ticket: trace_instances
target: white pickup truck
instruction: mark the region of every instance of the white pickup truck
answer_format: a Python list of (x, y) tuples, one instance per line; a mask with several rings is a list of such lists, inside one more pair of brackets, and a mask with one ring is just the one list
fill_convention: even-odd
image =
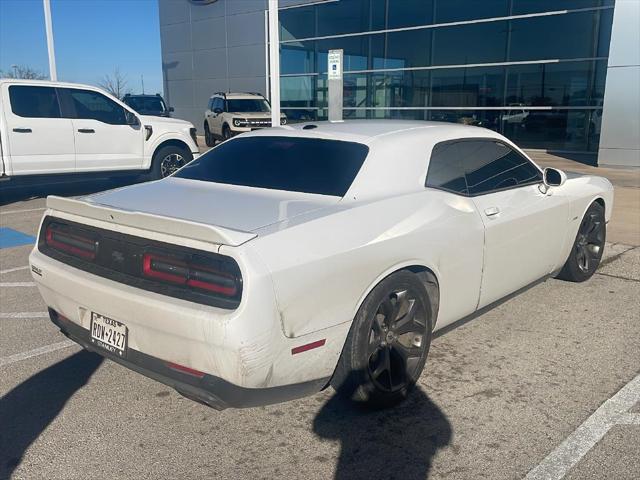
[(0, 79), (0, 180), (18, 181), (22, 179), (40, 178), (45, 180), (59, 174), (96, 174), (102, 172), (126, 172), (135, 173), (148, 172), (154, 180), (167, 176), (197, 156), (196, 130), (192, 123), (176, 119), (140, 115), (119, 100), (98, 88), (85, 85), (45, 81)]

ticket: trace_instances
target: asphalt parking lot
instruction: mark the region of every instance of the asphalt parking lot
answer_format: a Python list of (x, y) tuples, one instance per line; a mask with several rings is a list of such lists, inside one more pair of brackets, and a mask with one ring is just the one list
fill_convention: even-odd
[[(549, 279), (434, 340), (427, 365), (414, 396), (392, 411), (361, 411), (339, 401), (330, 389), (314, 396), (283, 404), (253, 409), (216, 411), (185, 399), (172, 390), (71, 344), (50, 322), (27, 268), (27, 259), (44, 207), (44, 198), (18, 198), (0, 206), (0, 227), (17, 232), (0, 244), (0, 478), (86, 479), (91, 478), (239, 479), (243, 478), (368, 479), (468, 479), (559, 478), (582, 479), (638, 479), (640, 462), (640, 246), (609, 238), (602, 267), (590, 281), (580, 285)], [(83, 185), (80, 190), (102, 189), (105, 185)], [(75, 196), (79, 190), (58, 192)]]

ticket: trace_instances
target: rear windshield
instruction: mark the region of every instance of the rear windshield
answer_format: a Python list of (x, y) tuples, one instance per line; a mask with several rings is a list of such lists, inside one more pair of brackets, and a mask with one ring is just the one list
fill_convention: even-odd
[(135, 110), (140, 113), (145, 112), (153, 111), (154, 112), (164, 112), (166, 109), (163, 100), (159, 97), (127, 97), (124, 101)]
[(311, 138), (291, 137), (262, 136), (256, 137), (239, 138), (226, 142), (211, 150), (176, 173), (174, 177), (219, 183), (289, 191), (338, 196), (344, 196), (361, 167), (368, 153), (368, 147), (359, 143)]

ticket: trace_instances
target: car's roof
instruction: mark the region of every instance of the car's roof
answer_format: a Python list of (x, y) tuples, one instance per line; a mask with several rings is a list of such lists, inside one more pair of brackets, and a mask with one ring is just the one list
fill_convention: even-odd
[(483, 128), (466, 125), (442, 122), (394, 120), (370, 120), (349, 120), (342, 122), (312, 122), (246, 132), (230, 141), (238, 141), (244, 138), (256, 136), (270, 136), (301, 137), (362, 143), (370, 148), (364, 163), (345, 197), (349, 201), (353, 200), (422, 191), (432, 150), (437, 143), (464, 138), (483, 138), (499, 140), (510, 145), (514, 144), (496, 132)]
[(348, 120), (341, 122), (331, 122), (327, 121), (292, 124), (270, 129), (257, 130), (243, 135), (254, 135), (258, 136), (267, 135), (301, 136), (359, 142), (369, 144), (374, 140), (382, 141), (387, 137), (392, 142), (395, 135), (408, 134), (412, 131), (435, 138), (446, 136), (473, 137), (501, 137), (497, 133), (490, 130), (478, 127), (445, 122), (398, 120)]
[(0, 84), (8, 83), (17, 84), (24, 84), (41, 86), (62, 87), (79, 88), (83, 88), (96, 89), (101, 90), (100, 88), (93, 85), (82, 84), (76, 83), (56, 81), (45, 80), (23, 79), (0, 78)]
[(259, 98), (264, 99), (263, 95), (259, 93), (245, 92), (234, 92), (220, 93), (222, 92), (213, 94), (210, 98), (219, 97), (224, 97), (228, 99), (254, 98)]
[(148, 98), (146, 97), (158, 98), (162, 96), (159, 94), (126, 94), (124, 98), (139, 97), (143, 97)]

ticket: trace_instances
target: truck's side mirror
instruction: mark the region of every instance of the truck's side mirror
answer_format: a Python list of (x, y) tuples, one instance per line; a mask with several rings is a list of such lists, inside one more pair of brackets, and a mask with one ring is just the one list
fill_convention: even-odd
[(217, 107), (213, 109), (213, 112), (217, 115), (221, 113), (222, 113), (222, 109), (218, 107)]
[(136, 127), (140, 126), (140, 122), (137, 116), (131, 112), (127, 110), (125, 110), (125, 116), (127, 125), (131, 126)]
[(174, 112), (174, 107), (169, 107), (168, 110), (170, 112)]

